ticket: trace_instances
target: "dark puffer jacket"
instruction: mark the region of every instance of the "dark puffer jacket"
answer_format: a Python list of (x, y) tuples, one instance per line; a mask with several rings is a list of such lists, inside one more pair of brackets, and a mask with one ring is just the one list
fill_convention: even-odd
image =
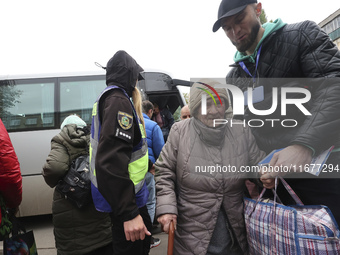
[[(58, 255), (80, 255), (85, 254), (107, 245), (112, 242), (111, 224), (111, 220), (108, 214), (96, 211), (93, 202), (81, 209), (79, 209), (68, 201), (56, 189), (54, 192), (52, 208), (55, 240)], [(45, 165), (43, 167), (43, 175), (47, 184), (52, 188), (56, 186), (58, 182), (67, 172), (72, 161), (79, 156), (87, 153), (87, 147), (90, 139), (89, 134), (85, 135), (84, 131), (76, 128), (75, 123), (64, 127), (61, 132), (52, 139), (51, 144), (51, 151), (47, 158)]]
[[(326, 34), (313, 22), (307, 21), (300, 23), (287, 25), (269, 35), (263, 42), (257, 73), (257, 86), (263, 85), (265, 92), (265, 100), (259, 103), (254, 104), (255, 109), (268, 109), (272, 106), (271, 95), (272, 87), (284, 87), (298, 87), (307, 88), (311, 93), (311, 99), (305, 106), (310, 112), (312, 116), (305, 116), (294, 106), (288, 106), (287, 111), (287, 116), (281, 116), (280, 107), (270, 116), (256, 116), (246, 110), (244, 119), (294, 119), (298, 122), (298, 126), (294, 128), (285, 128), (276, 122), (275, 128), (271, 127), (271, 122), (267, 122), (262, 128), (253, 128), (252, 130), (260, 148), (268, 153), (274, 149), (284, 147), (293, 144), (301, 144), (311, 147), (317, 152), (333, 145), (335, 140), (339, 140), (340, 112), (340, 55), (339, 51)], [(247, 74), (237, 62), (227, 76), (227, 83), (236, 85), (244, 91), (253, 83)], [(255, 63), (244, 61), (251, 74), (255, 72)], [(283, 80), (263, 79), (264, 78), (288, 78)], [(295, 78), (308, 78), (308, 82)]]
[[(287, 116), (281, 116), (280, 109), (269, 116), (262, 117), (270, 119), (294, 119), (298, 121), (298, 126), (294, 128), (267, 127), (269, 125), (259, 128), (251, 128), (257, 143), (260, 148), (268, 153), (274, 149), (282, 148), (294, 144), (302, 144), (314, 149), (317, 153), (333, 145), (339, 148), (340, 104), (340, 55), (339, 51), (326, 34), (313, 22), (307, 21), (297, 24), (287, 25), (269, 35), (263, 40), (257, 75), (258, 79), (257, 86), (263, 85), (265, 92), (265, 100), (254, 105), (255, 109), (269, 109), (272, 104), (271, 97), (266, 97), (267, 93), (272, 93), (272, 87), (307, 87), (311, 94), (311, 98), (305, 106), (310, 112), (312, 116), (305, 116), (295, 108), (287, 108)], [(312, 178), (313, 176), (307, 173), (300, 174), (298, 178), (290, 178), (286, 180), (298, 195), (305, 205), (322, 204), (330, 208), (336, 219), (340, 224), (340, 206), (339, 202), (340, 192), (340, 183), (339, 172), (333, 172), (338, 176), (330, 176), (331, 172), (327, 170), (318, 177)], [(227, 83), (237, 85), (244, 91), (248, 86), (252, 86), (252, 80), (238, 64), (234, 67), (227, 76)], [(279, 185), (278, 194), (284, 204), (294, 203), (289, 195), (281, 185)], [(339, 168), (340, 152), (331, 153), (327, 163), (335, 168)], [(261, 115), (256, 117), (246, 110), (245, 119), (261, 119)], [(255, 67), (254, 63), (245, 62), (250, 72), (254, 73)], [(284, 79), (267, 80), (262, 78), (288, 78)], [(296, 78), (308, 78), (308, 82), (300, 80)]]

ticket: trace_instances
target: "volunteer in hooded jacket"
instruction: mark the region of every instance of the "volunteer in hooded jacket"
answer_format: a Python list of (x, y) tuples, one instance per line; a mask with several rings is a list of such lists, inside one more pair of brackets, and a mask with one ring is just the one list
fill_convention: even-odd
[[(145, 182), (145, 175), (148, 169), (148, 161), (147, 146), (144, 129), (142, 123), (141, 102), (141, 98), (136, 85), (142, 69), (131, 56), (124, 51), (119, 51), (108, 61), (106, 69), (106, 81), (107, 87), (99, 97), (93, 108), (91, 134), (91, 147), (90, 156), (91, 160), (92, 188), (92, 194), (97, 210), (111, 212), (113, 243), (114, 254), (148, 254), (150, 247), (150, 237), (151, 221), (146, 206), (148, 192)], [(134, 104), (130, 101), (131, 96)]]

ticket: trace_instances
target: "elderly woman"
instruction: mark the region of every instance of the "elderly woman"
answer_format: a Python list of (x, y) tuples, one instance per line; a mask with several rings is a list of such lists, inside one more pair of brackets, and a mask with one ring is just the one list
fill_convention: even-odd
[(265, 155), (257, 146), (249, 128), (243, 126), (241, 122), (235, 125), (235, 119), (232, 124), (214, 125), (214, 120), (230, 118), (232, 114), (229, 102), (229, 98), (226, 90), (220, 88), (216, 90), (221, 99), (222, 105), (217, 97), (215, 99), (216, 103), (207, 95), (206, 114), (202, 114), (201, 99), (202, 95), (209, 87), (205, 85), (215, 86), (218, 82), (208, 79), (203, 79), (193, 85), (191, 89), (189, 105), (193, 118), (178, 122), (173, 125), (168, 140), (163, 149), (158, 160), (155, 164), (156, 168), (156, 185), (157, 197), (156, 214), (163, 229), (167, 234), (171, 219), (176, 225), (174, 254), (184, 255), (189, 254), (247, 254), (247, 245), (245, 227), (243, 216), (243, 197), (245, 186), (246, 175), (238, 172), (242, 166), (254, 165), (262, 159)]

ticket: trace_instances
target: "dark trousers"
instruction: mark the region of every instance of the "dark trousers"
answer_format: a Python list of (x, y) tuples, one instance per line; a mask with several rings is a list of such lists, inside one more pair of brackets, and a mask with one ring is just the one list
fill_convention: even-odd
[(113, 250), (112, 243), (109, 244), (103, 247), (101, 247), (89, 253), (83, 254), (86, 255), (111, 255), (113, 254)]
[[(136, 240), (135, 242), (127, 241), (125, 236), (123, 222), (116, 219), (111, 215), (112, 222), (113, 226), (112, 227), (113, 249), (113, 255), (145, 255), (149, 254), (151, 237), (146, 235), (144, 240)], [(146, 206), (139, 208), (140, 215), (143, 219), (145, 225), (151, 233), (152, 225), (151, 220), (147, 210)]]

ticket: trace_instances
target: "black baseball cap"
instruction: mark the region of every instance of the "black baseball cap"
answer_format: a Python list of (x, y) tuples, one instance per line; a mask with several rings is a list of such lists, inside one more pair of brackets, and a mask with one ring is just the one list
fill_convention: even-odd
[(218, 20), (214, 23), (213, 28), (213, 32), (216, 32), (221, 26), (221, 20), (226, 17), (232, 16), (240, 12), (245, 9), (248, 5), (253, 3), (257, 3), (257, 0), (222, 0), (222, 1), (219, 7), (218, 14)]

